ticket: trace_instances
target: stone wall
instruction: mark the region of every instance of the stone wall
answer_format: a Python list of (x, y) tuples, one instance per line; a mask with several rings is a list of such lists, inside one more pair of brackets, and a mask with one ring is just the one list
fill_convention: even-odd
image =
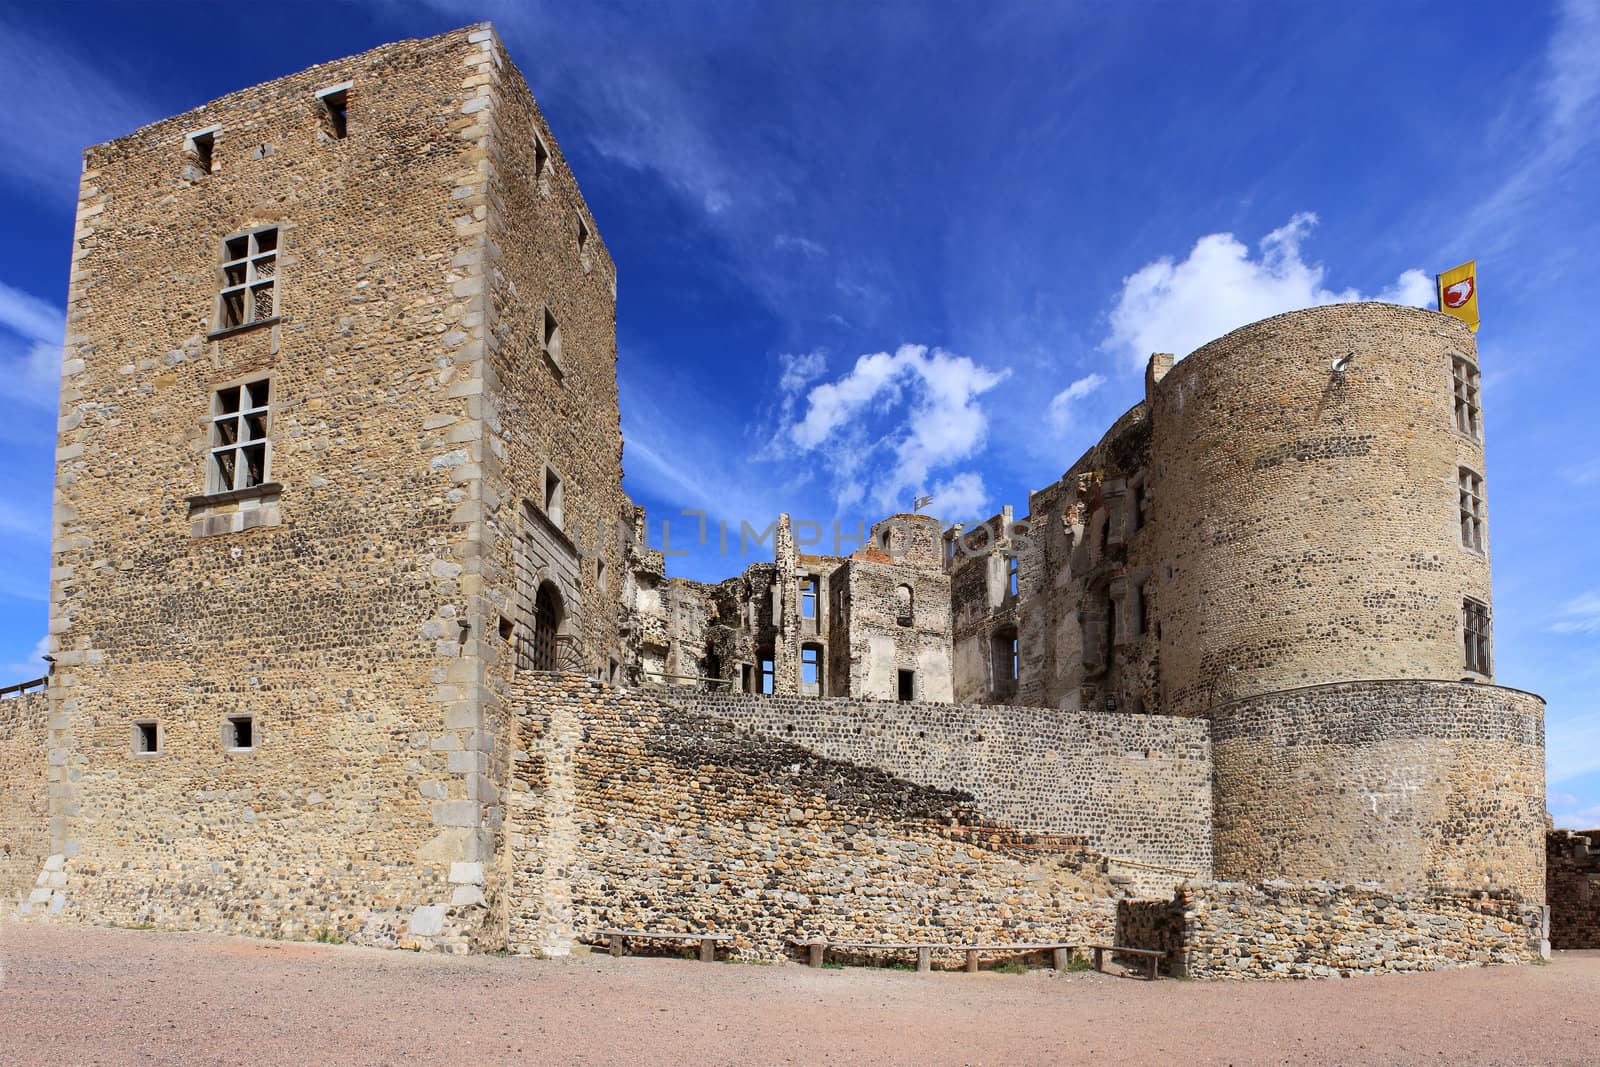
[(1547, 899), (1550, 910), (1550, 943), (1555, 949), (1600, 949), (1600, 829), (1583, 831), (1553, 830), (1546, 835), (1547, 859)]
[(1154, 908), (1128, 926), (1129, 935), (1165, 937), (1168, 943), (1151, 942), (1149, 947), (1170, 947), (1171, 914), (1181, 914), (1183, 953), (1178, 969), (1194, 978), (1306, 978), (1530, 962), (1542, 956), (1543, 907), (1513, 899), (1420, 894), (1393, 894), (1370, 887), (1328, 883), (1268, 883), (1258, 886), (1229, 883), (1201, 883), (1185, 887), (1165, 918)]
[(46, 773), (48, 700), (45, 692), (41, 691), (0, 700), (0, 921), (4, 920), (17, 904), (27, 901), (50, 852), (50, 819)]
[(1543, 701), (1529, 693), (1481, 684), (1400, 680), (1340, 683), (1265, 695), (1216, 707), (1212, 717), (1216, 776), (1215, 874), (1232, 881), (1374, 881), (1396, 890), (1460, 893), (1509, 889), (1532, 901), (1544, 893), (1544, 798)]
[(723, 718), (674, 708), (647, 691), (618, 691), (579, 676), (529, 675), (520, 681), (522, 739), (513, 771), (509, 866), (512, 950), (563, 954), (576, 942), (598, 943), (600, 928), (731, 931), (733, 953), (745, 958), (781, 958), (787, 938), (943, 942), (1099, 941), (1113, 933), (1114, 891), (1099, 859), (1074, 838), (1022, 830), (985, 818), (963, 794), (910, 784), (876, 769), (820, 756), (800, 746), (741, 732)]
[(923, 785), (969, 793), (986, 817), (1021, 829), (1081, 836), (1098, 852), (1129, 862), (1112, 866), (1142, 892), (1167, 894), (1184, 877), (1211, 877), (1211, 798), (1210, 724), (1196, 719), (993, 706), (678, 693), (668, 697), (691, 710), (722, 717), (766, 738), (797, 744), (823, 756), (871, 766)]

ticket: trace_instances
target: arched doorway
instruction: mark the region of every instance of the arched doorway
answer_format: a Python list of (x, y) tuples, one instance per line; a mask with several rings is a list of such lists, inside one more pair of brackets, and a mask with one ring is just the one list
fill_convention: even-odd
[(538, 587), (535, 605), (531, 665), (531, 669), (539, 671), (553, 671), (559, 668), (557, 637), (561, 630), (564, 618), (564, 608), (560, 592), (552, 582), (546, 580)]

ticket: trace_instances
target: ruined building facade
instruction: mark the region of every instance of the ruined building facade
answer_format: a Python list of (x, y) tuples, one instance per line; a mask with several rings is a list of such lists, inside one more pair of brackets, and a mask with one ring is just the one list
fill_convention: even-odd
[[(786, 518), (774, 526), (774, 557), (714, 586), (669, 577), (623, 487), (615, 351), (616, 270), (555, 140), (492, 27), (384, 47), (240, 92), (86, 152), (74, 246), (57, 457), (49, 692), (0, 703), (0, 894), (23, 919), (142, 923), (441, 949), (568, 953), (608, 926), (731, 930), (739, 955), (777, 957), (790, 937), (949, 942), (1165, 938), (1190, 972), (1295, 974), (1524, 960), (1539, 953), (1544, 892), (1542, 702), (1493, 683), (1477, 351), (1461, 324), (1431, 312), (1364, 303), (1299, 312), (1244, 327), (1187, 357), (1152, 360), (1143, 400), (1018, 519), (1008, 512), (964, 530), (918, 514), (887, 517), (850, 556), (804, 554)], [(1307, 913), (1339, 927), (1244, 965), (1229, 945), (1307, 928)], [(1394, 952), (1382, 947), (1394, 922), (1424, 931)]]

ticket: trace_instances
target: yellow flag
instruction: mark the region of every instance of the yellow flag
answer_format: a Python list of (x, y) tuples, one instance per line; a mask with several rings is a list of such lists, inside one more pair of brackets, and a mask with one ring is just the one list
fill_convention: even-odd
[(1470, 261), (1437, 276), (1439, 307), (1442, 312), (1464, 321), (1474, 333), (1479, 326), (1478, 296), (1475, 261)]

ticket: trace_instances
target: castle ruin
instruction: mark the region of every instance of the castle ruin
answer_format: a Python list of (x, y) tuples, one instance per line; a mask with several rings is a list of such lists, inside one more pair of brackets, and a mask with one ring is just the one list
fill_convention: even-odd
[(387, 46), (239, 92), (86, 151), (73, 249), (57, 455), (48, 690), (0, 704), (0, 897), (25, 921), (119, 922), (458, 951), (570, 952), (608, 927), (730, 931), (742, 956), (781, 958), (788, 939), (1151, 943), (1191, 975), (1296, 976), (1534, 960), (1546, 943), (1543, 701), (1494, 683), (1480, 373), (1472, 333), (1432, 311), (1376, 304), (1326, 306), (1249, 324), (1178, 361), (1152, 356), (1141, 401), (1018, 518), (1009, 510), (967, 529), (916, 513), (885, 518), (848, 557), (804, 554), (786, 517), (774, 526), (774, 558), (715, 586), (668, 577), (623, 486), (615, 338), (616, 266), (532, 94), (489, 25)]

